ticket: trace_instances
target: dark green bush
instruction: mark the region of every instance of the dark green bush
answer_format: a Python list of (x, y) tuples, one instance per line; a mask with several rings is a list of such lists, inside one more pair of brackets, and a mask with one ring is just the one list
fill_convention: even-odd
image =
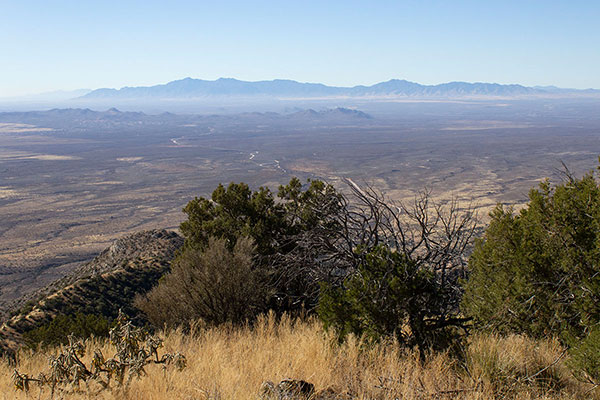
[(286, 229), (283, 207), (275, 202), (274, 196), (268, 188), (260, 188), (254, 192), (244, 183), (230, 183), (227, 188), (220, 184), (212, 193), (211, 199), (200, 197), (194, 199), (187, 204), (183, 210), (187, 214), (187, 218), (180, 226), (181, 231), (185, 237), (187, 246), (201, 249), (207, 246), (211, 237), (224, 239), (229, 248), (233, 249), (238, 238), (242, 236), (253, 238), (259, 255), (265, 255), (275, 253), (276, 238), (284, 234)]
[(418, 347), (423, 355), (425, 349), (445, 349), (458, 339), (457, 324), (460, 319), (456, 316), (448, 318), (445, 311), (446, 303), (442, 287), (433, 271), (419, 267), (417, 263), (403, 254), (380, 245), (367, 254), (355, 274), (348, 278), (342, 287), (324, 287), (319, 303), (318, 312), (326, 327), (334, 326), (342, 337), (349, 333), (366, 336), (375, 340), (388, 336), (394, 336), (400, 344), (409, 347)]
[(600, 259), (600, 187), (593, 172), (577, 179), (568, 174), (565, 181), (553, 188), (547, 180), (530, 192), (528, 205), (518, 214), (498, 206), (491, 214), (492, 219), (484, 237), (478, 241), (470, 260), (471, 274), (466, 286), (462, 304), (463, 310), (474, 318), (480, 328), (499, 332), (525, 334), (534, 338), (557, 337), (570, 348), (570, 365), (577, 377), (592, 383), (600, 383)]
[(596, 384), (600, 383), (600, 327), (594, 327), (586, 337), (580, 341), (572, 343), (573, 346), (570, 350), (571, 357), (569, 361), (569, 365), (573, 370), (578, 378), (584, 381)]
[(26, 332), (23, 335), (25, 342), (29, 347), (36, 348), (41, 344), (44, 348), (68, 343), (68, 337), (71, 333), (80, 338), (86, 338), (92, 336), (103, 337), (108, 335), (111, 323), (107, 319), (100, 315), (79, 313), (72, 315), (67, 315), (59, 314), (53, 320), (34, 329)]
[(471, 271), (462, 304), (464, 311), (474, 317), (479, 327), (506, 333), (523, 333), (535, 337), (558, 335), (565, 340), (569, 337), (583, 339), (588, 329), (600, 322), (600, 223), (600, 189), (593, 174), (589, 173), (580, 179), (570, 178), (553, 188), (547, 181), (542, 183), (539, 188), (530, 192), (530, 200), (526, 207), (518, 214), (498, 206), (491, 214), (492, 219), (483, 239), (479, 240), (469, 261)]

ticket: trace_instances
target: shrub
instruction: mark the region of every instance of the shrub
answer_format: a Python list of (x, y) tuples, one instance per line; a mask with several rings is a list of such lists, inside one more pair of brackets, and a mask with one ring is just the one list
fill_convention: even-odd
[(459, 333), (457, 329), (466, 321), (455, 315), (448, 318), (445, 310), (446, 304), (443, 291), (433, 271), (420, 268), (416, 262), (403, 254), (380, 245), (366, 255), (357, 272), (350, 277), (342, 287), (331, 287), (325, 286), (319, 303), (318, 312), (326, 327), (335, 326), (343, 338), (348, 332), (376, 339), (387, 336), (395, 336), (399, 344), (409, 347), (418, 347), (423, 358), (425, 349), (443, 349), (456, 342)]
[(205, 250), (186, 248), (174, 262), (170, 273), (164, 276), (156, 287), (145, 295), (136, 299), (135, 305), (145, 313), (150, 322), (157, 326), (167, 325), (172, 326), (181, 324), (191, 320), (200, 319), (210, 324), (218, 324), (226, 322), (241, 323), (266, 310), (266, 303), (269, 296), (269, 289), (264, 272), (260, 267), (254, 267), (252, 259), (255, 249), (252, 239), (242, 237), (238, 239), (233, 249), (229, 249), (225, 239), (210, 238)]
[(258, 254), (263, 255), (274, 254), (275, 238), (283, 234), (286, 228), (283, 209), (281, 205), (276, 203), (270, 189), (262, 187), (253, 192), (245, 183), (230, 183), (227, 188), (220, 184), (212, 193), (211, 199), (198, 197), (189, 202), (183, 210), (187, 215), (187, 219), (181, 223), (180, 228), (186, 240), (186, 246), (201, 249), (208, 245), (211, 237), (223, 239), (231, 250), (239, 237), (244, 236), (252, 238), (256, 245)]
[(471, 273), (467, 283), (462, 306), (466, 313), (474, 317), (480, 327), (507, 333), (522, 333), (536, 337), (559, 335), (564, 340), (571, 338), (581, 340), (590, 328), (600, 322), (600, 219), (600, 189), (592, 172), (578, 180), (569, 175), (566, 181), (553, 188), (548, 181), (543, 182), (539, 188), (530, 192), (528, 205), (516, 215), (511, 208), (505, 209), (499, 206), (491, 213), (491, 221), (482, 240), (478, 241), (469, 262)]
[(73, 334), (80, 338), (87, 338), (91, 336), (101, 337), (108, 336), (111, 322), (101, 315), (77, 313), (73, 315), (58, 315), (49, 322), (29, 331), (25, 332), (23, 335), (25, 342), (29, 347), (36, 348), (41, 344), (44, 347), (55, 346), (68, 343), (68, 335)]
[(586, 337), (580, 342), (574, 344), (570, 351), (571, 357), (569, 364), (575, 373), (576, 377), (583, 381), (598, 385), (600, 382), (600, 327), (594, 327)]
[(319, 302), (318, 312), (327, 325), (334, 325), (342, 335), (350, 332), (375, 338), (392, 335), (404, 346), (419, 348), (422, 358), (428, 349), (441, 349), (460, 344), (460, 337), (465, 331), (468, 320), (459, 314), (460, 287), (459, 278), (463, 276), (467, 250), (474, 232), (476, 218), (471, 209), (460, 207), (456, 200), (443, 205), (435, 202), (428, 191), (421, 192), (412, 205), (397, 204), (387, 201), (382, 194), (370, 188), (363, 190), (352, 184), (356, 204), (344, 207), (340, 221), (343, 228), (337, 235), (337, 240), (322, 241), (327, 244), (327, 256), (316, 259), (334, 260), (330, 274), (342, 278), (325, 286)]

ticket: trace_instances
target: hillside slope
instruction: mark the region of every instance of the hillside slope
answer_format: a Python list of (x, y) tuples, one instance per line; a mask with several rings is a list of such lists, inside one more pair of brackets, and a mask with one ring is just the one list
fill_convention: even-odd
[(128, 235), (116, 241), (93, 260), (83, 265), (73, 273), (51, 284), (30, 296), (28, 306), (23, 307), (18, 311), (0, 327), (0, 351), (13, 351), (23, 344), (23, 334), (50, 321), (59, 314), (68, 315), (79, 313), (101, 315), (110, 319), (114, 318), (120, 308), (134, 317), (136, 312), (131, 304), (136, 294), (146, 292), (156, 284), (158, 280), (170, 267), (170, 262), (183, 243), (183, 239), (178, 234), (164, 230), (151, 230)]

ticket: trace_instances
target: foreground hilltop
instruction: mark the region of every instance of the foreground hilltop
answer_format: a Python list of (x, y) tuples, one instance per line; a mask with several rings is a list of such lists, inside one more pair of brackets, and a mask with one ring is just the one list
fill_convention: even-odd
[(47, 324), (58, 315), (74, 315), (78, 313), (101, 316), (110, 319), (114, 318), (120, 308), (133, 315), (137, 314), (131, 304), (136, 294), (144, 293), (154, 286), (158, 280), (170, 267), (170, 262), (183, 243), (183, 239), (176, 233), (164, 230), (150, 230), (132, 234), (119, 239), (90, 262), (86, 263), (72, 273), (29, 296), (29, 301), (0, 327), (0, 349), (11, 352), (24, 344), (23, 334)]

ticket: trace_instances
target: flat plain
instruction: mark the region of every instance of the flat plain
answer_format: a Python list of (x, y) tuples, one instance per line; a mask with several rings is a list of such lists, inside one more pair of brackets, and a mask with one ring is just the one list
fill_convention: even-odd
[(473, 202), (482, 217), (498, 202), (517, 206), (527, 200), (527, 192), (543, 179), (561, 180), (563, 162), (577, 176), (596, 167), (600, 148), (600, 99), (498, 100), (421, 102), (417, 101), (343, 103), (344, 109), (302, 110), (285, 113), (243, 113), (218, 115), (124, 112), (113, 109), (101, 112), (84, 109), (69, 109), (38, 112), (0, 113), (0, 302), (5, 307), (19, 297), (61, 277), (126, 233), (153, 228), (176, 229), (185, 216), (180, 209), (195, 196), (208, 196), (218, 183), (245, 182), (252, 187), (267, 186), (274, 190), (292, 177), (325, 179), (345, 191), (344, 178), (376, 188), (394, 201), (410, 201), (418, 191), (428, 187), (440, 202), (453, 196), (465, 203)]

